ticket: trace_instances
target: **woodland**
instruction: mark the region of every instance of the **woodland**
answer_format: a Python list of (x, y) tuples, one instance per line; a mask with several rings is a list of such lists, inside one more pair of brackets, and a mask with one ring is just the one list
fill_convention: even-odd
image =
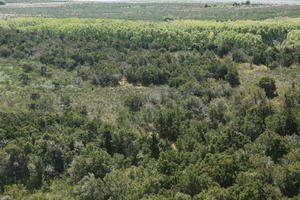
[(80, 18), (11, 17), (0, 22), (0, 200), (278, 200), (298, 200), (300, 196), (300, 19), (288, 17), (260, 20), (139, 20)]

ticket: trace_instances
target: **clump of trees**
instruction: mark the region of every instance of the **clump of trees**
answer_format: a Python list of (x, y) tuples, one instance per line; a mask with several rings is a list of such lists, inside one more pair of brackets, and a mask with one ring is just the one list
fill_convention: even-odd
[(260, 79), (259, 83), (259, 87), (261, 87), (265, 92), (267, 97), (269, 98), (273, 98), (277, 96), (276, 89), (275, 80), (269, 77), (264, 77)]
[(236, 7), (245, 5), (248, 6), (252, 3), (248, 0), (247, 1), (239, 3), (238, 2), (234, 2), (232, 5)]

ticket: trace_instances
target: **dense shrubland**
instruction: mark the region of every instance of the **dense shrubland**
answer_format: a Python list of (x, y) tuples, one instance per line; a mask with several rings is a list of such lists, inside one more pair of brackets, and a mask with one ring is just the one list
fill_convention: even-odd
[(298, 199), (300, 194), (300, 110), (299, 63), (300, 55), (298, 19), (275, 22), (266, 21), (249, 23), (180, 21), (165, 23), (70, 19), (31, 19), (25, 18), (1, 22), (0, 39), (1, 92), (0, 97), (0, 189), (3, 199), (67, 199), (71, 200), (168, 199), (194, 200), (209, 199), (227, 200), (254, 199)]
[[(299, 62), (299, 19), (288, 19), (276, 21), (264, 21), (260, 22), (248, 21), (229, 22), (199, 21), (177, 21), (165, 23), (137, 22), (133, 21), (111, 20), (71, 19), (47, 19), (39, 18), (35, 19), (27, 18), (22, 18), (18, 19), (13, 19), (3, 23), (3, 27), (17, 28), (26, 31), (29, 37), (35, 37), (29, 34), (38, 31), (50, 37), (60, 35), (59, 39), (54, 40), (58, 44), (52, 45), (53, 53), (52, 57), (56, 55), (62, 55), (55, 59), (47, 55), (41, 55), (40, 61), (47, 63), (59, 65), (71, 68), (79, 64), (83, 65), (86, 61), (90, 64), (95, 64), (102, 58), (92, 55), (98, 53), (92, 50), (106, 45), (112, 47), (123, 55), (124, 49), (137, 50), (142, 49), (152, 51), (160, 51), (165, 50), (169, 52), (183, 51), (184, 50), (199, 52), (211, 51), (221, 57), (231, 52), (235, 61), (252, 62), (257, 65), (264, 64), (271, 67), (282, 66), (288, 66)], [(82, 44), (95, 40), (100, 42), (92, 45), (92, 48), (86, 49), (70, 44), (68, 48), (76, 49), (66, 51), (59, 46), (64, 40), (71, 41), (76, 38), (80, 38)], [(147, 59), (136, 55), (138, 62), (132, 65), (148, 65)], [(3, 46), (1, 52), (5, 54), (9, 53), (5, 46)], [(90, 51), (88, 56), (81, 56), (80, 52)], [(66, 59), (61, 59), (63, 55)]]

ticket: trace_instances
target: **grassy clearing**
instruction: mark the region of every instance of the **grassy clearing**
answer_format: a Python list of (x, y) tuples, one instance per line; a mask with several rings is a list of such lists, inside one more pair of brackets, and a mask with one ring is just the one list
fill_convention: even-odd
[[(149, 87), (135, 86), (126, 82), (124, 79), (119, 87), (97, 87), (88, 82), (82, 82), (77, 80), (74, 72), (69, 72), (52, 66), (48, 72), (52, 77), (41, 77), (38, 67), (29, 73), (30, 82), (25, 86), (20, 79), (21, 74), (24, 74), (22, 68), (22, 64), (27, 63), (33, 63), (38, 66), (43, 64), (30, 61), (25, 61), (17, 62), (16, 60), (0, 58), (0, 109), (5, 110), (16, 110), (28, 109), (28, 105), (31, 101), (29, 96), (33, 93), (38, 93), (42, 94), (42, 103), (49, 104), (48, 110), (55, 109), (56, 111), (60, 111), (62, 102), (61, 101), (62, 96), (68, 96), (72, 101), (72, 106), (86, 105), (89, 112), (89, 117), (92, 118), (99, 115), (103, 121), (114, 122), (117, 118), (119, 112), (124, 109), (123, 102), (124, 98), (130, 94), (137, 93), (147, 96), (152, 96), (156, 94), (162, 94), (169, 89), (165, 86), (157, 86)], [(61, 87), (58, 91), (53, 87), (56, 82), (62, 82)]]
[(260, 5), (256, 4), (245, 6), (234, 6), (230, 3), (133, 3), (111, 3), (89, 2), (53, 2), (49, 3), (15, 3), (0, 7), (1, 16), (6, 18), (18, 16), (32, 16), (53, 17), (64, 18), (68, 17), (91, 18), (125, 19), (134, 20), (147, 20), (160, 21), (170, 19), (189, 19), (212, 20), (234, 20), (245, 19), (260, 20), (269, 18), (284, 17), (300, 17), (300, 6), (276, 5)]
[[(72, 101), (72, 105), (86, 105), (89, 112), (89, 117), (93, 118), (100, 115), (102, 120), (111, 122), (115, 122), (119, 113), (124, 109), (123, 102), (125, 97), (133, 93), (139, 93), (151, 98), (151, 96), (160, 95), (168, 93), (169, 88), (166, 86), (155, 86), (149, 87), (135, 86), (126, 82), (126, 80), (122, 80), (119, 87), (97, 87), (92, 85), (88, 82), (81, 82), (77, 80), (75, 72), (70, 72), (54, 67), (50, 68), (51, 77), (46, 78), (40, 76), (39, 69), (35, 69), (29, 74), (30, 78), (30, 83), (25, 86), (20, 80), (20, 76), (23, 72), (21, 63), (31, 63), (31, 61), (26, 61), (16, 62), (15, 60), (2, 58), (0, 61), (0, 101), (1, 109), (6, 110), (15, 110), (26, 109), (30, 101), (30, 93), (37, 92), (43, 94), (44, 98), (48, 98), (53, 103), (52, 107), (59, 111), (62, 96), (69, 96)], [(279, 68), (272, 70), (262, 65), (259, 66), (247, 64), (240, 64), (239, 71), (241, 83), (240, 88), (253, 88), (263, 76), (269, 76), (275, 79), (278, 93), (282, 97), (285, 92), (291, 87), (293, 83), (300, 83), (300, 66), (293, 66), (289, 68)], [(53, 84), (59, 81), (63, 82), (62, 86), (59, 90), (55, 90)], [(274, 102), (282, 100), (275, 98)], [(36, 65), (40, 64), (35, 62)]]

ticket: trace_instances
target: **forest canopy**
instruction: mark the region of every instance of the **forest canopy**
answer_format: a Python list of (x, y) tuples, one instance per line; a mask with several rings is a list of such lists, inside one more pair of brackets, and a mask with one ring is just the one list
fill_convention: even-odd
[(45, 200), (130, 200), (140, 199), (151, 200), (207, 200), (212, 199), (221, 200), (288, 199), (295, 200), (300, 198), (300, 79), (300, 19), (284, 18), (275, 20), (222, 22), (189, 20), (161, 22), (68, 18), (64, 19), (46, 18), (15, 18), (0, 21), (0, 197), (4, 200)]

